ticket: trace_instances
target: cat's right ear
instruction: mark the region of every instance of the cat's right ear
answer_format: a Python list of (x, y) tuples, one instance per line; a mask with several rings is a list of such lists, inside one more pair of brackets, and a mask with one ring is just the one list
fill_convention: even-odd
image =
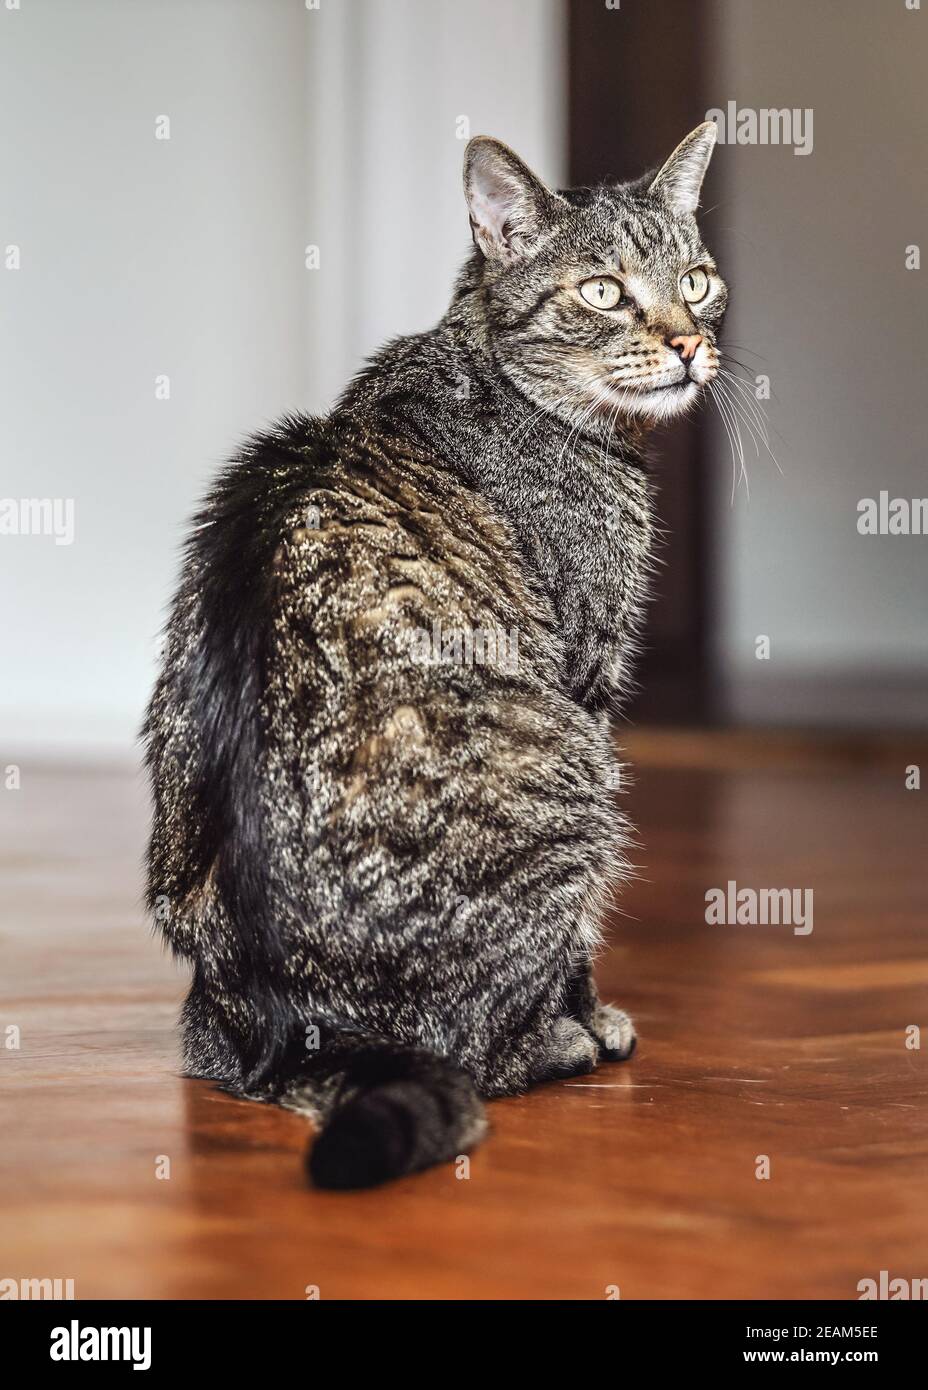
[(563, 201), (543, 184), (514, 152), (501, 142), (486, 136), (475, 136), (467, 144), (464, 160), (464, 187), (474, 242), (488, 259), (510, 262), (526, 255), (555, 218), (558, 204)]

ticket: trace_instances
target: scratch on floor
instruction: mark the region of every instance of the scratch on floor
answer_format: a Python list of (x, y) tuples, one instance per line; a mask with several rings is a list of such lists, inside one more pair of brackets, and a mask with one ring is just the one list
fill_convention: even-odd
[(664, 1088), (661, 1083), (650, 1085), (642, 1083), (565, 1083), (568, 1087), (576, 1089), (646, 1089), (650, 1090)]

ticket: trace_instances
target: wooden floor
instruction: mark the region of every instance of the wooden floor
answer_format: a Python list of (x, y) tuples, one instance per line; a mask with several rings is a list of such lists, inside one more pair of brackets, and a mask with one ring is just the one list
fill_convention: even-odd
[[(926, 1071), (928, 1048), (906, 1049), (906, 1028), (928, 1029), (928, 818), (924, 791), (906, 791), (903, 768), (919, 758), (906, 746), (646, 735), (626, 739), (639, 767), (626, 801), (640, 826), (639, 877), (625, 893), (598, 970), (602, 993), (632, 1010), (640, 1029), (634, 1061), (492, 1105), (492, 1136), (473, 1156), (467, 1181), (446, 1167), (364, 1194), (329, 1194), (306, 1188), (301, 1165), (309, 1130), (298, 1116), (236, 1100), (178, 1076), (174, 1024), (185, 981), (142, 924), (139, 870), (145, 814), (140, 780), (127, 772), (23, 769), (21, 791), (0, 790), (2, 903), (0, 1278), (73, 1278), (77, 1297), (304, 1298), (310, 1285), (324, 1298), (604, 1298), (617, 1285), (623, 1298), (854, 1298), (863, 1277), (928, 1277)], [(812, 888), (815, 930), (803, 937), (782, 926), (710, 926), (705, 923), (705, 892), (732, 879), (741, 887)], [(10, 1024), (21, 1028), (20, 1050), (2, 1047)], [(755, 1177), (760, 1155), (769, 1157), (770, 1180)], [(163, 1156), (170, 1160), (170, 1179), (155, 1176)]]

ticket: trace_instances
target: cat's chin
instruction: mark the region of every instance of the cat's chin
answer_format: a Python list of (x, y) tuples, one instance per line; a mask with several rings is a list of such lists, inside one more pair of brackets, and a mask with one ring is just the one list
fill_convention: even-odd
[(649, 390), (643, 389), (623, 390), (616, 402), (621, 412), (628, 416), (636, 416), (656, 421), (670, 419), (687, 411), (697, 399), (701, 389), (700, 385), (691, 379), (682, 382)]

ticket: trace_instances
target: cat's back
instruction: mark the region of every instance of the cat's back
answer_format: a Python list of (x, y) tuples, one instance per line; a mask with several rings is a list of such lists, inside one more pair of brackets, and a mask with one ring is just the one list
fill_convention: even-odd
[(551, 612), (528, 578), (510, 527), (485, 497), (433, 451), (391, 427), (335, 414), (329, 417), (289, 416), (273, 429), (251, 438), (215, 481), (189, 533), (178, 607), (196, 607), (205, 621), (233, 621), (236, 600), (248, 611), (263, 603), (269, 621), (276, 622), (282, 608), (323, 622), (353, 619), (375, 623), (416, 595), (436, 601), (447, 618), (459, 606), (462, 619), (491, 610), (531, 622), (551, 622)]
[(229, 845), (241, 861), (261, 865), (288, 899), (308, 877), (321, 881), (329, 858), (359, 865), (372, 850), (390, 864), (441, 831), (450, 844), (475, 833), (464, 811), (488, 800), (514, 816), (528, 785), (597, 768), (602, 756), (597, 733), (561, 691), (563, 653), (553, 614), (532, 586), (509, 528), (483, 495), (420, 442), (337, 415), (324, 420), (296, 417), (251, 442), (217, 480), (191, 532), (185, 569), (169, 622), (164, 663), (148, 712), (145, 735), (155, 803), (149, 854), (149, 901), (172, 903), (164, 929), (182, 954), (197, 954), (208, 917), (216, 951), (235, 957), (217, 902), (243, 899)]
[(510, 529), (485, 497), (423, 443), (370, 423), (334, 418), (319, 428), (313, 465), (304, 471), (302, 488), (280, 509), (270, 563), (272, 636), (266, 666), (266, 713), (278, 746), (297, 738), (302, 747), (289, 750), (303, 767), (323, 750), (338, 764), (361, 761), (395, 733), (414, 742), (427, 732), (435, 747), (449, 750), (466, 737), (471, 711), (498, 700), (502, 721), (515, 706), (545, 705), (559, 685), (562, 656), (553, 613), (533, 587)]
[(331, 624), (346, 637), (345, 624), (361, 636), (393, 625), (398, 614), (417, 630), (439, 619), (449, 630), (492, 626), (553, 627), (553, 614), (531, 582), (510, 527), (484, 495), (470, 485), (433, 450), (392, 430), (336, 417), (322, 425), (315, 442), (313, 465), (305, 468), (298, 493), (282, 499), (272, 568), (285, 610), (313, 621), (318, 632)]
[(150, 762), (165, 762), (204, 786), (200, 803), (221, 804), (229, 767), (250, 768), (264, 761), (260, 747), (300, 737), (305, 746), (318, 737), (376, 727), (390, 711), (448, 698), (457, 708), (473, 695), (497, 692), (507, 701), (542, 697), (558, 687), (563, 657), (552, 612), (529, 578), (509, 526), (477, 489), (420, 441), (369, 421), (336, 414), (322, 419), (296, 415), (251, 440), (216, 480), (191, 530), (180, 584), (168, 626), (163, 669), (152, 698), (146, 726)]

